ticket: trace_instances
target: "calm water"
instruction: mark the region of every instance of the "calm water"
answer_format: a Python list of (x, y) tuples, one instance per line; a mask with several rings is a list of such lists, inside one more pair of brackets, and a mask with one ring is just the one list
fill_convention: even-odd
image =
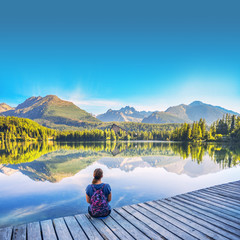
[(200, 145), (160, 142), (121, 142), (113, 144), (97, 142), (99, 143), (74, 143), (55, 144), (51, 143), (25, 144), (17, 144), (1, 147), (0, 154), (0, 227), (33, 221), (46, 219), (86, 212), (87, 206), (85, 199), (85, 188), (91, 182), (93, 170), (99, 166), (104, 170), (104, 181), (111, 185), (113, 197), (111, 205), (115, 207), (163, 198), (213, 185), (240, 179), (240, 148), (216, 144)]

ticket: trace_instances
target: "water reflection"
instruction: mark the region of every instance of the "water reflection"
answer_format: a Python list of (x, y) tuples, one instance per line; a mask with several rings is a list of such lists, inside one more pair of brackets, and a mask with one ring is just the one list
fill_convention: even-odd
[(5, 226), (46, 219), (86, 212), (87, 205), (85, 201), (85, 188), (92, 178), (92, 172), (97, 166), (104, 169), (104, 181), (109, 182), (113, 190), (113, 196), (112, 207), (158, 199), (229, 181), (238, 180), (240, 171), (240, 151), (239, 147), (220, 144), (188, 144), (164, 142), (108, 142), (74, 143), (30, 143), (6, 145), (1, 147), (0, 154), (0, 226)]
[[(219, 144), (196, 144), (161, 142), (101, 142), (69, 143), (39, 142), (41, 143), (13, 143), (3, 146), (0, 151), (0, 171), (8, 175), (17, 171), (21, 172), (28, 176), (35, 181), (44, 181), (57, 182), (66, 177), (72, 176), (96, 161), (102, 159), (100, 162), (105, 164), (110, 168), (124, 166), (126, 167), (121, 169), (125, 171), (130, 171), (137, 167), (149, 166), (154, 167), (163, 167), (165, 163), (167, 165), (173, 161), (181, 159), (188, 159), (199, 164), (203, 162), (204, 157), (210, 157), (213, 162), (221, 169), (228, 168), (238, 165), (240, 161), (240, 148), (237, 146), (231, 146)], [(106, 157), (112, 157), (106, 161)], [(129, 161), (130, 156), (134, 159)], [(141, 161), (137, 158), (140, 157)], [(150, 156), (154, 156), (152, 159)]]

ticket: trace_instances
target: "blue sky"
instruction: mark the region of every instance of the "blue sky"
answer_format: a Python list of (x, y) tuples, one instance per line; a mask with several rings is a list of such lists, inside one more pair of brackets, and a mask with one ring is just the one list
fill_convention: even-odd
[(31, 96), (44, 96), (48, 94), (55, 94), (64, 99), (72, 101), (82, 108), (93, 113), (102, 113), (109, 108), (116, 109), (126, 105), (134, 106), (138, 109), (155, 110), (165, 110), (168, 106), (200, 100), (215, 105), (219, 105), (240, 112), (240, 16), (239, 12), (240, 4), (238, 0), (221, 1), (217, 0), (207, 1), (178, 0), (160, 1), (134, 1), (82, 1), (78, 0), (60, 1), (28, 1), (1, 1), (0, 6), (0, 102), (5, 102), (14, 106)]

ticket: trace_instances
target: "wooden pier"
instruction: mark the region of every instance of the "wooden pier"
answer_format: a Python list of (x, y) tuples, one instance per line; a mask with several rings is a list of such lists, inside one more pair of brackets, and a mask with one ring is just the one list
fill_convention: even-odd
[(112, 240), (119, 239), (129, 240), (135, 239), (139, 240), (156, 239), (182, 239), (186, 240), (190, 239), (215, 239), (224, 240), (228, 239), (235, 240), (240, 240), (240, 181), (238, 181), (207, 188), (156, 201), (152, 201), (123, 207), (112, 210), (111, 216), (104, 220), (93, 219), (87, 214), (83, 214), (25, 224), (13, 227), (4, 228), (0, 229), (0, 240), (58, 240), (67, 240), (71, 239), (78, 240), (93, 240), (108, 239)]

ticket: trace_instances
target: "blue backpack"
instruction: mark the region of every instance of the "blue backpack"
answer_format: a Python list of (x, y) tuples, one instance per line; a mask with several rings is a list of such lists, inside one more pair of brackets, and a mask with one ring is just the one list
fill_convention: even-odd
[(104, 193), (103, 194), (103, 190), (105, 186), (105, 184), (103, 184), (103, 185), (100, 189), (96, 190), (96, 189), (92, 183), (91, 187), (92, 186), (94, 192), (91, 198), (91, 203), (90, 207), (91, 213), (93, 217), (101, 217), (106, 216), (110, 213), (109, 212), (108, 202)]

